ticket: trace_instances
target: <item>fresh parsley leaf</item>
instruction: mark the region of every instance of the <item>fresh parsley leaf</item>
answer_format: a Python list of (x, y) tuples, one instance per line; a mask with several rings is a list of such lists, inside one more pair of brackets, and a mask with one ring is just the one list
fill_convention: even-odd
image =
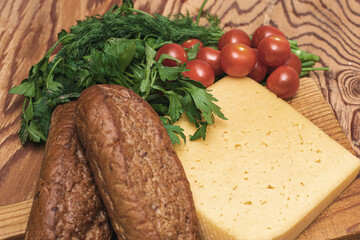
[(197, 129), (197, 131), (193, 134), (195, 135), (191, 135), (190, 138), (191, 141), (201, 138), (203, 138), (203, 140), (205, 140), (206, 134), (206, 132), (208, 124), (207, 122), (202, 122), (201, 125), (201, 127)]
[(182, 106), (181, 96), (177, 94), (176, 94), (172, 91), (167, 91), (166, 94), (169, 100), (168, 114), (170, 117), (172, 122), (174, 122), (178, 121), (184, 111), (183, 104)]
[(104, 51), (104, 55), (112, 56), (110, 58), (110, 59), (115, 60), (116, 68), (116, 69), (119, 73), (123, 73), (131, 62), (134, 56), (137, 51), (137, 45), (134, 40), (124, 39), (119, 39), (111, 38), (105, 46)]
[(168, 67), (163, 65), (158, 62), (156, 65), (157, 68), (159, 72), (160, 79), (165, 82), (166, 81), (172, 81), (178, 79), (180, 75), (178, 75), (182, 73), (185, 71), (189, 71), (187, 70), (186, 69), (186, 64), (182, 65), (179, 67)]
[(168, 108), (169, 108), (166, 104), (158, 103), (152, 103), (150, 104), (152, 107), (158, 114), (162, 115), (166, 115), (168, 112)]
[(201, 111), (198, 109), (197, 109), (195, 104), (190, 94), (191, 93), (186, 92), (184, 97), (183, 100), (183, 104), (185, 113), (190, 122), (194, 124), (197, 129), (200, 125), (199, 126), (199, 122), (201, 119)]
[(34, 111), (33, 121), (30, 122), (36, 121), (36, 124), (32, 126), (33, 129), (42, 134), (42, 135), (46, 137), (40, 139), (46, 141), (46, 138), (48, 136), (48, 132), (50, 127), (51, 115), (54, 108), (48, 105), (48, 100), (44, 97), (35, 102), (34, 105), (33, 111)]
[[(33, 111), (33, 107), (32, 98), (30, 98), (29, 102), (26, 108), (23, 113), (23, 117), (26, 123), (27, 123), (32, 119), (33, 119), (34, 112)], [(26, 104), (26, 101), (25, 102)]]
[(53, 92), (55, 91), (59, 91), (62, 87), (61, 83), (57, 82), (53, 80), (54, 76), (52, 75), (50, 75), (48, 79), (47, 91)]
[(197, 109), (201, 109), (202, 115), (202, 116), (207, 123), (212, 124), (213, 124), (213, 119), (212, 114), (214, 114), (218, 116), (218, 117), (222, 119), (226, 119), (224, 115), (221, 111), (219, 106), (217, 106), (214, 102), (218, 101), (207, 90), (195, 87), (190, 84), (185, 84), (187, 85), (186, 89), (190, 94), (194, 102)]
[(188, 61), (190, 61), (196, 59), (196, 56), (200, 48), (199, 49), (200, 43), (195, 44), (192, 48), (189, 49), (189, 50), (187, 54), (188, 54)]
[(205, 121), (210, 124), (213, 124), (213, 117), (212, 113), (218, 114), (222, 114), (219, 107), (211, 102), (214, 98), (212, 98), (212, 95), (207, 92), (203, 90), (191, 88), (187, 89), (187, 90), (191, 95), (196, 107), (201, 110), (202, 114), (201, 114)]
[[(32, 80), (31, 82), (27, 81), (23, 81), (19, 86), (16, 86), (10, 89), (9, 92), (9, 93), (14, 94), (23, 95), (27, 97), (35, 97), (35, 84)], [(27, 78), (26, 80), (28, 80)]]
[(151, 82), (151, 69), (153, 65), (154, 65), (156, 61), (155, 60), (156, 51), (148, 45), (145, 42), (145, 53), (146, 57), (145, 72), (145, 80), (144, 78), (140, 86), (140, 91), (143, 92), (147, 92), (148, 94), (149, 90), (148, 92)]
[(178, 135), (182, 138), (184, 142), (186, 142), (186, 138), (183, 132), (183, 129), (179, 126), (173, 125), (171, 124), (169, 119), (165, 117), (160, 116), (161, 121), (162, 121), (165, 128), (166, 129), (168, 134), (170, 138), (172, 143), (175, 144), (180, 144), (180, 140), (178, 136)]
[(45, 135), (38, 130), (39, 128), (37, 121), (31, 121), (30, 125), (27, 127), (27, 131), (30, 138), (33, 142), (40, 142), (40, 140), (46, 141), (46, 139)]

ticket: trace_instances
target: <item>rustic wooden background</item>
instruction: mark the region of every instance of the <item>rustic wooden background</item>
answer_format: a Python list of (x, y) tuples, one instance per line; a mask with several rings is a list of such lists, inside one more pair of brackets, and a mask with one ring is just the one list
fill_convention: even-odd
[[(321, 90), (326, 100), (332, 108), (355, 153), (360, 157), (360, 2), (356, 0), (308, 0), (265, 0), (261, 1), (229, 0), (219, 1), (209, 0), (204, 9), (219, 16), (222, 25), (225, 29), (240, 28), (250, 34), (261, 24), (271, 24), (281, 29), (289, 38), (298, 40), (299, 44), (302, 49), (320, 56), (321, 60), (316, 66), (325, 66), (330, 67), (331, 71), (311, 73), (310, 77), (314, 79)], [(43, 152), (43, 146), (31, 144), (21, 145), (17, 135), (23, 98), (7, 93), (10, 88), (17, 85), (26, 77), (31, 66), (36, 63), (57, 40), (57, 34), (62, 29), (69, 30), (70, 26), (75, 24), (77, 19), (84, 19), (87, 15), (102, 14), (114, 4), (121, 1), (109, 0), (84, 0), (80, 1), (64, 0), (0, 0), (0, 7), (0, 156), (0, 206), (18, 202), (32, 198)], [(167, 15), (188, 10), (193, 16), (197, 13), (202, 1), (170, 0), (136, 0), (135, 8)], [(354, 226), (350, 229), (349, 233), (360, 231), (360, 219), (355, 219)], [(360, 190), (356, 187), (347, 197), (358, 195)]]

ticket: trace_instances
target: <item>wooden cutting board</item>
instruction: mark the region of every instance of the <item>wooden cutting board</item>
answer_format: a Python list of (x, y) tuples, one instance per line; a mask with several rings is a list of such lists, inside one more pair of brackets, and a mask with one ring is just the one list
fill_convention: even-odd
[[(323, 239), (360, 239), (360, 234), (356, 234), (360, 231), (360, 195), (360, 179), (358, 178), (320, 215), (298, 238), (298, 240)], [(315, 82), (310, 78), (302, 78), (300, 88), (295, 96), (287, 101), (292, 106), (313, 122), (330, 136), (350, 151), (354, 153), (349, 143), (332, 111)], [(0, 207), (0, 239), (23, 239), (23, 236), (33, 200), (26, 201), (11, 205)]]

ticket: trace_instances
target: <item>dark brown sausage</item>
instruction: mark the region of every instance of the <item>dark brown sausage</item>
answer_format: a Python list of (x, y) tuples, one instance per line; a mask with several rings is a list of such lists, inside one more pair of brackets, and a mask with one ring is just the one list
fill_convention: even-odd
[(29, 220), (26, 231), (26, 239), (34, 240), (61, 239), (110, 239), (111, 233), (108, 218), (98, 193), (89, 167), (85, 158), (85, 154), (78, 137), (75, 126), (75, 102), (58, 106), (52, 114), (51, 125), (45, 149), (45, 153)]
[(77, 111), (77, 129), (81, 140), (86, 150), (86, 155), (89, 161), (95, 180), (112, 223), (113, 227), (117, 234), (119, 239), (135, 240), (184, 239), (190, 240), (199, 238), (197, 218), (190, 187), (181, 163), (174, 150), (168, 135), (157, 114), (149, 104), (129, 89), (116, 85), (96, 85), (85, 90), (78, 100)]

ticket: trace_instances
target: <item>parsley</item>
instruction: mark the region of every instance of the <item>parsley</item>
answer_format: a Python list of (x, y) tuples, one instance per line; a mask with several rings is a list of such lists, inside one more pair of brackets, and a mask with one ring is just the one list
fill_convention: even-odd
[[(133, 3), (129, 0), (125, 0), (121, 6), (114, 6), (102, 16), (89, 17), (83, 21), (79, 21), (71, 28), (69, 33), (63, 30), (57, 35), (59, 39), (55, 44), (36, 65), (31, 67), (28, 78), (24, 79), (20, 85), (12, 88), (9, 93), (25, 95), (21, 118), (20, 137), (22, 144), (29, 140), (35, 142), (45, 142), (48, 134), (52, 112), (57, 105), (77, 99), (83, 90), (95, 84), (118, 84), (131, 89), (149, 103), (159, 115), (173, 143), (179, 145), (181, 137), (185, 142), (183, 131), (179, 126), (174, 125), (184, 112), (197, 129), (190, 139), (205, 138), (207, 125), (214, 123), (214, 115), (226, 119), (218, 106), (213, 102), (217, 101), (202, 84), (184, 77), (182, 73), (186, 70), (186, 64), (175, 67), (167, 67), (160, 64), (164, 59), (172, 57), (164, 55), (157, 62), (155, 58), (156, 52), (162, 45), (172, 42), (179, 43), (191, 38), (198, 38), (206, 45), (215, 44), (223, 33), (219, 25), (219, 19), (215, 16), (209, 14), (205, 15), (209, 23), (207, 27), (197, 25), (189, 15), (179, 14), (170, 18), (155, 14), (154, 16), (133, 8)], [(57, 44), (61, 44), (61, 48), (52, 61), (49, 60)], [(198, 47), (189, 52), (192, 57), (196, 56)]]

